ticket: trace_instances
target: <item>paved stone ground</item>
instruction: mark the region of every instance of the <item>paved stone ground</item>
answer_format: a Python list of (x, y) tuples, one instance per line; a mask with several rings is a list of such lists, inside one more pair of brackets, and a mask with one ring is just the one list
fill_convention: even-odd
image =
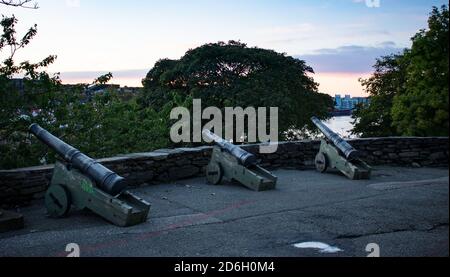
[[(115, 227), (90, 212), (72, 212), (69, 218), (55, 220), (45, 217), (45, 209), (41, 201), (21, 210), (25, 217), (26, 229), (0, 234), (0, 256), (66, 256), (65, 248), (68, 243), (79, 243), (82, 256), (367, 256), (366, 247), (369, 243), (378, 243), (381, 256), (449, 256), (448, 230), (449, 214), (449, 169), (376, 167), (371, 180), (351, 181), (338, 174), (321, 174), (314, 171), (279, 170), (274, 172), (279, 178), (276, 191), (253, 192), (237, 184), (227, 184), (216, 186), (207, 185), (202, 177), (170, 183), (139, 188), (134, 191), (152, 204), (148, 221), (142, 225), (126, 228)], [(322, 253), (316, 249), (298, 249), (293, 244), (310, 241), (321, 242), (343, 250), (335, 253)]]

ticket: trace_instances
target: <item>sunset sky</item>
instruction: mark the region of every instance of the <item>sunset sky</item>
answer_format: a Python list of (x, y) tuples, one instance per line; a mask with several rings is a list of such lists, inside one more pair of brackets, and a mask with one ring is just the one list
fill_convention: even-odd
[(438, 6), (449, 2), (437, 0), (367, 0), (312, 0), (308, 1), (292, 0), (168, 0), (160, 1), (126, 0), (37, 0), (40, 8), (36, 10), (4, 7), (0, 5), (0, 13), (6, 15), (15, 14), (19, 21), (17, 28), (20, 35), (34, 23), (38, 24), (38, 35), (29, 46), (17, 55), (17, 61), (28, 60), (37, 61), (51, 54), (58, 55), (57, 61), (48, 70), (52, 72), (60, 72), (64, 83), (90, 82), (100, 74), (112, 71), (114, 76), (112, 83), (139, 87), (141, 80), (159, 58), (180, 58), (187, 50), (210, 42), (238, 40), (252, 46), (270, 49), (303, 59), (315, 70), (314, 79), (320, 83), (320, 91), (333, 95), (337, 93), (365, 96), (357, 78), (369, 76), (376, 57), (397, 52), (406, 47), (410, 47), (410, 39), (418, 30), (427, 26), (427, 19), (433, 5)]

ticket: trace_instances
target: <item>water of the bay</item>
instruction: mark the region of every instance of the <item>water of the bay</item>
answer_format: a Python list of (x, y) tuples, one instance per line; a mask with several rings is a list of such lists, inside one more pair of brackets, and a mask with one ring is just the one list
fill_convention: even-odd
[(353, 120), (350, 116), (339, 116), (337, 117), (333, 117), (324, 123), (330, 128), (330, 129), (338, 134), (342, 137), (349, 138), (354, 138), (355, 136), (350, 134), (352, 133), (350, 132), (354, 125), (352, 124)]

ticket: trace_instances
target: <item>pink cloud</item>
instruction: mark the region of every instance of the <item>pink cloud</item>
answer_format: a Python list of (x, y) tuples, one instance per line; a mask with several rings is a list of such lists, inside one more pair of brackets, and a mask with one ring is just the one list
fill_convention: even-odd
[(360, 78), (364, 79), (369, 77), (372, 73), (354, 73), (332, 72), (316, 72), (316, 74), (311, 75), (318, 84), (319, 82), (319, 92), (326, 93), (332, 96), (336, 94), (349, 94), (352, 96), (368, 96), (368, 94), (364, 92), (363, 88), (358, 80)]

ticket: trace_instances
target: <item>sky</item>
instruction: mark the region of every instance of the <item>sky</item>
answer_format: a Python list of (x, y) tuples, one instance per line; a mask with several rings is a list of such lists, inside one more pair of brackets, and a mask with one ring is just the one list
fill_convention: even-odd
[(312, 76), (319, 85), (319, 91), (330, 94), (349, 94), (353, 96), (367, 96), (357, 79), (370, 77), (375, 59), (381, 56), (399, 52), (412, 45), (410, 39), (419, 29), (427, 28), (427, 19), (432, 6), (440, 6), (449, 2), (437, 0), (219, 0), (51, 0), (36, 0), (39, 5), (37, 10), (6, 7), (0, 4), (0, 14), (7, 15), (15, 14), (19, 21), (17, 27), (18, 33), (22, 34), (33, 24), (38, 24), (38, 34), (29, 46), (18, 53), (17, 60), (38, 61), (51, 54), (58, 56), (56, 62), (47, 69), (51, 72), (60, 72), (63, 83), (92, 82), (95, 77), (111, 71), (115, 78), (110, 82), (130, 86), (141, 86), (141, 81), (157, 60), (164, 58), (177, 59), (183, 56), (186, 51), (204, 44), (218, 41), (239, 40), (251, 46), (274, 50), (306, 61), (316, 71)]

